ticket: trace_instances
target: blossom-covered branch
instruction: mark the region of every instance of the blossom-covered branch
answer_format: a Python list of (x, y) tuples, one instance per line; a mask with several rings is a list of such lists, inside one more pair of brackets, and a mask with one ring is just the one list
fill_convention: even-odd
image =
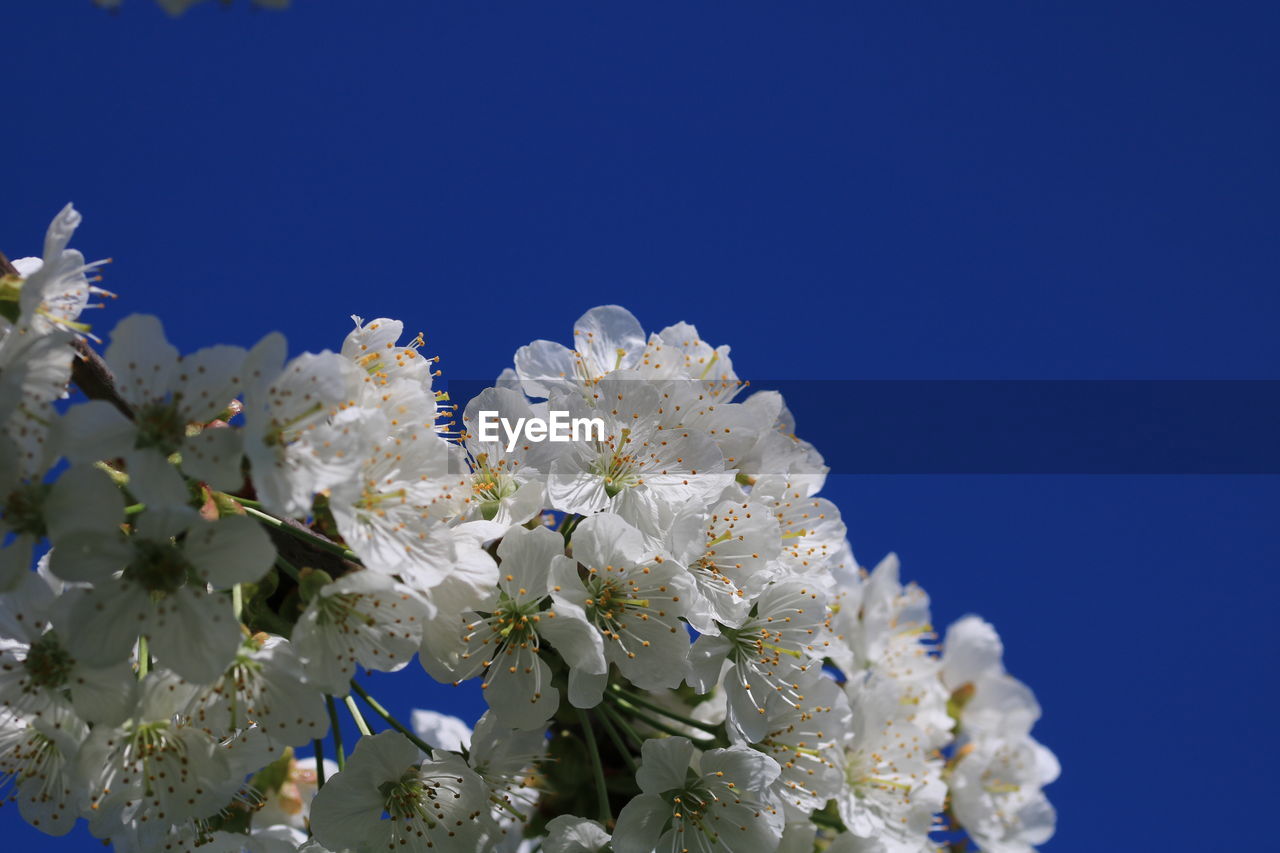
[[(4, 264), (0, 294), (0, 779), (29, 823), (57, 835), (79, 822), (120, 850), (411, 851), (929, 851), (949, 848), (1024, 853), (1051, 837), (1056, 816), (1041, 790), (1059, 774), (1055, 756), (1030, 735), (1041, 711), (1030, 690), (1005, 671), (1000, 637), (978, 616), (958, 620), (939, 643), (924, 590), (903, 581), (892, 554), (868, 572), (854, 558), (840, 510), (820, 494), (829, 471), (776, 392), (748, 392), (724, 346), (711, 346), (686, 322), (648, 334), (625, 308), (602, 305), (577, 319), (571, 347), (540, 339), (516, 351), (513, 366), (460, 409), (435, 385), (440, 371), (398, 320), (357, 318), (337, 350), (292, 356), (278, 332), (248, 347), (217, 344), (185, 353), (169, 342), (158, 317), (134, 313), (115, 323), (101, 356), (82, 313), (101, 295), (95, 264), (68, 246), (81, 217), (68, 205), (49, 227), (42, 255)], [(376, 695), (389, 676), (479, 683), (490, 708), (474, 726), (429, 708), (399, 720)], [(543, 427), (488, 440), (477, 423), (552, 424), (575, 421), (601, 427), (558, 440)], [(345, 712), (363, 735), (344, 743), (337, 725)]]

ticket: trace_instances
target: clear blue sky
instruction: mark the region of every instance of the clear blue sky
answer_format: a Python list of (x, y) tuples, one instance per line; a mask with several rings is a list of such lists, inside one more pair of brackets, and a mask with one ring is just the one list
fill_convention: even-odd
[[(1276, 6), (1258, 2), (759, 3), (755, 2), (420, 2), (303, 0), (285, 14), (209, 4), (176, 21), (140, 0), (109, 16), (82, 0), (9, 0), (3, 10), (1, 249), (11, 256), (38, 253), (45, 223), (69, 199), (86, 215), (75, 244), (91, 258), (114, 256), (107, 282), (122, 298), (99, 318), (105, 331), (130, 310), (157, 312), (181, 347), (252, 340), (281, 328), (295, 351), (338, 346), (353, 313), (402, 317), (456, 377), (494, 376), (522, 343), (541, 337), (567, 340), (573, 319), (594, 303), (624, 303), (652, 330), (683, 318), (716, 343), (730, 343), (742, 375), (771, 378), (1279, 378), (1280, 77)], [(1009, 668), (1033, 686), (1046, 710), (1036, 734), (1060, 755), (1065, 774), (1049, 791), (1061, 817), (1050, 851), (1237, 850), (1271, 843), (1276, 677), (1280, 485), (1275, 477), (838, 476), (827, 490), (847, 517), (856, 553), (870, 564), (891, 548), (934, 597), (938, 624), (978, 611), (1004, 634)], [(465, 716), (479, 709), (474, 692), (434, 691), (423, 673), (412, 691), (370, 682), (396, 706), (448, 702)], [(17, 850), (100, 850), (83, 832), (58, 843), (28, 829), (5, 807), (0, 833)], [(798, 411), (801, 430), (820, 444), (837, 441), (856, 400)]]

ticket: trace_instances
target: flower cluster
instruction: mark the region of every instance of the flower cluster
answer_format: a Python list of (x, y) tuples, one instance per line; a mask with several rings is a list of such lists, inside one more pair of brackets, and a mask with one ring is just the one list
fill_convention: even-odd
[[(66, 247), (80, 217), (69, 205), (50, 226), (43, 257), (18, 259), (0, 280), (0, 783), (32, 826), (59, 835), (83, 818), (91, 832), (122, 850), (373, 851), (878, 851), (916, 853), (964, 843), (995, 853), (1024, 853), (1053, 835), (1055, 815), (1042, 790), (1059, 772), (1053, 754), (1030, 736), (1040, 710), (1030, 690), (1005, 672), (999, 636), (977, 616), (959, 620), (938, 643), (924, 590), (902, 582), (892, 554), (868, 572), (855, 561), (839, 509), (820, 495), (828, 470), (775, 391), (747, 392), (728, 355), (684, 322), (650, 335), (620, 306), (595, 307), (576, 322), (572, 348), (542, 339), (522, 348), (496, 382), (456, 413), (418, 336), (406, 340), (400, 321), (357, 318), (338, 350), (289, 357), (285, 338), (273, 333), (249, 348), (219, 345), (183, 354), (152, 315), (130, 315), (117, 323), (100, 358), (79, 315), (101, 291), (81, 255)], [(370, 673), (414, 672), (413, 659), (443, 683), (478, 682), (490, 708), (475, 726), (426, 709), (402, 724), (365, 687)], [(483, 413), (523, 423), (556, 412), (603, 423), (603, 431), (567, 441), (483, 441), (477, 425)], [(364, 736), (345, 751), (336, 724), (343, 705)], [(63, 402), (73, 384), (89, 399)]]

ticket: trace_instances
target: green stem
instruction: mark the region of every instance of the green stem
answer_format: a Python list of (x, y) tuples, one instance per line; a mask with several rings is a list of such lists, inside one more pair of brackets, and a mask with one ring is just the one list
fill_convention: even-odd
[(642, 750), (646, 739), (636, 731), (622, 715), (607, 703), (602, 703), (596, 707), (602, 711), (604, 716), (608, 719), (634, 743), (636, 752)]
[(575, 514), (566, 516), (562, 521), (559, 530), (563, 537), (566, 543), (570, 541), (572, 534), (576, 527), (582, 520), (583, 515)]
[(243, 613), (243, 596), (241, 584), (235, 584), (232, 589), (233, 610), (237, 621), (240, 621)]
[(625, 741), (617, 728), (609, 717), (607, 706), (601, 705), (598, 717), (607, 735), (618, 753), (626, 763), (630, 772), (634, 775), (637, 769), (638, 765)]
[(292, 578), (296, 582), (301, 582), (301, 575), (299, 569), (293, 565), (283, 557), (277, 554), (275, 562), (278, 567)]
[(353, 679), (350, 684), (354, 692), (376, 713), (393, 728), (405, 736), (427, 755), (431, 754), (433, 748), (419, 737), (410, 729), (399, 721), (376, 700), (359, 684)]
[(315, 758), (317, 781), (317, 788), (323, 788), (325, 781), (323, 742), (318, 739), (313, 740), (313, 749), (315, 754)]
[(647, 714), (642, 710), (616, 694), (606, 693), (608, 698), (621, 709), (625, 711), (634, 719), (658, 731), (671, 736), (687, 738), (700, 748), (705, 748), (714, 744), (716, 740), (708, 740), (690, 737), (689, 733), (675, 728)]
[(326, 695), (326, 703), (331, 725), (331, 729), (335, 747), (337, 765), (340, 772), (345, 766), (345, 755), (336, 703), (332, 695)]
[(657, 713), (688, 726), (701, 730), (714, 737), (718, 737), (720, 733), (719, 727), (693, 719), (670, 710), (641, 696), (624, 689), (615, 683), (611, 688), (614, 693), (632, 704)]
[(146, 509), (146, 505), (143, 503), (138, 503), (125, 507), (124, 513), (128, 516), (135, 515), (142, 512)]
[(150, 660), (148, 639), (146, 635), (140, 635), (138, 639), (138, 678), (140, 681), (144, 679), (148, 673), (150, 666)]
[(598, 814), (600, 822), (608, 827), (612, 821), (612, 817), (604, 775), (603, 765), (601, 761), (597, 744), (589, 715), (584, 709), (578, 708), (577, 713), (592, 764), (595, 783), (597, 788), (598, 806)]
[(287, 533), (317, 548), (358, 563), (360, 558), (355, 553), (343, 546), (319, 536), (303, 527), (289, 523), (267, 513), (246, 505), (245, 512), (261, 522)]
[(347, 707), (357, 726), (362, 736), (370, 736), (372, 733), (362, 715), (353, 697), (349, 695), (344, 699)]
[(842, 820), (838, 817), (820, 810), (812, 813), (809, 820), (820, 827), (845, 832), (847, 830)]

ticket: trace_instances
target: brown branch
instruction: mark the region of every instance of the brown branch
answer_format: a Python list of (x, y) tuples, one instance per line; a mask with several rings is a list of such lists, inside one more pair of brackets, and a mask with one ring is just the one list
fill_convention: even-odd
[[(263, 524), (278, 553), (293, 565), (302, 568), (308, 567), (325, 571), (334, 578), (363, 569), (360, 565), (317, 547), (310, 547), (298, 538), (284, 531), (269, 525)], [(323, 535), (290, 518), (283, 518), (284, 522), (307, 533), (308, 535), (327, 540)]]
[(20, 277), (20, 273), (18, 271), (4, 254), (0, 251), (0, 274), (4, 275), (8, 275), (16, 277)]
[(102, 358), (85, 340), (78, 338), (71, 344), (77, 355), (72, 364), (72, 381), (90, 399), (103, 400), (110, 403), (129, 419), (133, 417), (131, 407), (117, 392), (113, 374)]

